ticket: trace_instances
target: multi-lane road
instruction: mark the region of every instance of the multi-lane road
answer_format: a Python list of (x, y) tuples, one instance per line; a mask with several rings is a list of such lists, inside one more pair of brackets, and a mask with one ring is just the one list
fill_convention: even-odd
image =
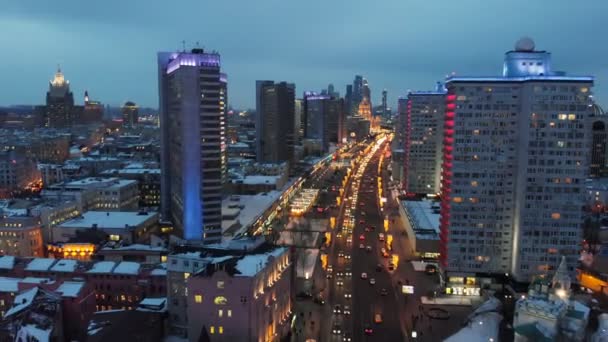
[[(388, 232), (384, 228), (385, 216), (380, 209), (378, 191), (378, 167), (379, 159), (386, 142), (378, 144), (355, 168), (352, 179), (345, 190), (343, 207), (338, 216), (339, 226), (334, 235), (334, 242), (328, 250), (328, 258), (331, 269), (328, 281), (328, 316), (326, 321), (323, 341), (404, 341), (406, 328), (400, 314), (404, 301), (396, 270), (389, 270), (389, 264), (396, 261), (387, 243)], [(399, 261), (394, 267), (399, 267)]]

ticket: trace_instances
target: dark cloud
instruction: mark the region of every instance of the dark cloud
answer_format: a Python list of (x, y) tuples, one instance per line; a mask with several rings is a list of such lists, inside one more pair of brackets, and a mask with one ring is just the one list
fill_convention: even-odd
[(198, 40), (204, 47), (221, 51), (225, 71), (229, 74), (230, 99), (235, 106), (251, 106), (254, 102), (254, 82), (257, 78), (296, 81), (298, 92), (321, 88), (332, 82), (342, 91), (356, 73), (367, 76), (377, 97), (381, 88), (387, 88), (392, 101), (409, 89), (428, 89), (452, 70), (462, 75), (490, 75), (500, 73), (503, 53), (521, 36), (528, 35), (535, 39), (538, 48), (552, 51), (556, 68), (575, 74), (589, 74), (597, 76), (595, 95), (601, 101), (608, 101), (608, 87), (604, 85), (608, 72), (604, 62), (608, 49), (604, 39), (605, 15), (608, 11), (608, 1), (592, 0), (575, 3), (569, 0), (535, 1), (522, 0), (500, 1), (461, 0), (457, 1), (386, 0), (310, 0), (306, 2), (277, 0), (224, 0), (220, 1), (188, 0), (178, 1), (110, 0), (87, 2), (72, 0), (53, 1), (5, 0), (0, 11), (0, 44), (7, 53), (0, 70), (5, 79), (13, 80), (12, 86), (0, 92), (0, 104), (40, 103), (56, 64), (61, 63), (77, 94), (88, 88), (102, 102), (117, 104), (128, 99), (147, 105), (157, 105), (155, 53), (160, 50), (177, 50), (185, 39), (191, 47)]

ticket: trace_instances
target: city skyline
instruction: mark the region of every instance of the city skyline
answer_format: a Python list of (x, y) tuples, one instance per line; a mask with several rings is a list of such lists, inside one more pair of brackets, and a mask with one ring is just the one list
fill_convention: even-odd
[[(231, 106), (245, 109), (255, 107), (255, 79), (280, 79), (295, 83), (297, 95), (306, 90), (317, 90), (332, 82), (342, 94), (355, 74), (365, 75), (374, 91), (373, 103), (380, 103), (381, 89), (387, 88), (389, 105), (395, 109), (398, 96), (405, 96), (408, 90), (426, 89), (452, 71), (459, 75), (495, 75), (500, 62), (494, 57), (497, 51), (505, 52), (519, 36), (530, 36), (536, 41), (538, 49), (554, 52), (558, 66), (575, 74), (596, 76), (595, 99), (602, 106), (608, 100), (608, 90), (603, 81), (608, 73), (601, 60), (608, 48), (601, 44), (600, 16), (608, 10), (608, 4), (598, 1), (587, 2), (585, 7), (570, 8), (566, 1), (553, 2), (551, 7), (519, 1), (503, 4), (442, 4), (408, 4), (397, 0), (375, 5), (364, 11), (341, 4), (310, 3), (305, 7), (265, 0), (253, 3), (235, 4), (190, 2), (188, 11), (173, 12), (158, 4), (137, 1), (126, 3), (82, 4), (72, 1), (57, 5), (38, 4), (34, 6), (10, 0), (0, 15), (0, 27), (6, 33), (0, 40), (6, 50), (19, 52), (20, 58), (7, 59), (0, 67), (0, 72), (13, 83), (0, 96), (1, 105), (40, 104), (44, 102), (42, 94), (59, 63), (70, 81), (77, 103), (81, 102), (85, 90), (104, 103), (119, 105), (131, 100), (143, 106), (158, 107), (154, 53), (163, 50), (179, 50), (184, 39), (188, 50), (198, 42), (207, 49), (220, 51), (227, 72), (231, 75)], [(501, 13), (501, 15), (470, 16), (471, 5), (478, 5), (481, 13)], [(465, 16), (470, 23), (462, 26), (445, 23)], [(539, 25), (538, 12), (544, 17), (560, 25)], [(174, 23), (169, 28), (154, 24), (161, 21)], [(311, 27), (307, 18), (315, 17), (315, 25)], [(248, 33), (247, 39), (242, 39), (244, 31)], [(40, 51), (44, 51), (44, 58), (39, 58)]]

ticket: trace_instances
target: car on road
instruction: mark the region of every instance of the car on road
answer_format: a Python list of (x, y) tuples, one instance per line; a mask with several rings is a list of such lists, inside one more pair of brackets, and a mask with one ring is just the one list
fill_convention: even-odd
[(389, 256), (388, 252), (387, 252), (386, 248), (382, 247), (381, 249), (381, 253), (384, 258), (388, 258)]
[(425, 266), (425, 273), (431, 275), (435, 274), (437, 272), (437, 268), (436, 265), (432, 264), (429, 264)]
[(364, 328), (364, 333), (367, 335), (371, 335), (373, 334), (373, 330), (370, 326), (366, 324)]
[(380, 313), (376, 313), (374, 317), (374, 321), (377, 325), (378, 324), (382, 323), (383, 319), (382, 321), (382, 315)]
[(363, 272), (362, 274), (361, 272), (361, 279), (367, 279), (368, 277), (367, 273)]
[(327, 279), (332, 279), (333, 277), (334, 276), (330, 273), (329, 272), (326, 276)]
[(370, 285), (375, 285), (376, 281), (375, 278), (371, 278), (369, 281)]
[(379, 241), (383, 242), (384, 240), (385, 242), (385, 237), (384, 233), (379, 233)]
[(345, 293), (344, 296), (347, 300), (348, 299), (352, 298), (352, 294), (350, 293)]
[(348, 236), (347, 239), (347, 243), (352, 243), (352, 236)]
[(372, 247), (368, 245), (367, 247), (366, 245), (366, 250), (369, 254), (372, 250)]
[(352, 335), (350, 333), (346, 333), (346, 331), (343, 335), (342, 340), (344, 342), (352, 342)]
[(351, 255), (350, 254), (346, 254), (345, 253), (344, 258), (350, 260), (351, 259)]
[(382, 264), (377, 264), (376, 269), (377, 272), (381, 272), (383, 268)]
[(361, 214), (361, 216), (366, 216), (366, 212), (364, 211), (362, 211)]
[(345, 270), (345, 276), (348, 277), (352, 277), (352, 274), (351, 269), (352, 268), (348, 267)]
[(360, 243), (362, 244), (359, 244), (359, 249), (364, 249), (365, 248), (364, 244)]
[(343, 277), (343, 273), (341, 272), (337, 272), (336, 275), (336, 277), (340, 278)]
[(395, 264), (393, 262), (389, 262), (388, 266), (388, 270), (391, 271), (393, 271), (395, 268)]
[(336, 335), (340, 335), (342, 332), (341, 326), (337, 323), (336, 322), (333, 326), (332, 331), (332, 333)]
[(341, 305), (337, 304), (339, 305), (335, 305), (333, 312), (335, 314), (342, 314), (342, 310)]
[(365, 236), (366, 235), (362, 234), (359, 236), (359, 240), (364, 241), (365, 240)]
[(337, 280), (336, 283), (337, 286), (343, 286), (344, 284), (342, 280)]
[(362, 219), (360, 219), (359, 221), (359, 225), (360, 223), (361, 225), (365, 224), (365, 221)]
[(384, 288), (380, 290), (382, 291), (380, 292), (382, 296), (387, 296), (388, 294), (388, 293), (387, 289)]
[(339, 250), (338, 257), (340, 258), (344, 257), (344, 252), (340, 251)]
[(344, 315), (349, 315), (351, 314), (350, 307), (347, 305), (345, 305), (342, 312), (343, 312)]

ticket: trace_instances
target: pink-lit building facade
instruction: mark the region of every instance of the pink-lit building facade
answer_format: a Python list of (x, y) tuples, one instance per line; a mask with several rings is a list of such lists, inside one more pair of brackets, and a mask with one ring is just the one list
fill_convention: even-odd
[(210, 263), (199, 273), (191, 275), (187, 280), (187, 297), (188, 337), (189, 341), (199, 341), (203, 333), (212, 341), (252, 341), (261, 342), (278, 340), (289, 332), (289, 326), (293, 304), (293, 269), (288, 250), (284, 248), (278, 248), (259, 254), (251, 254), (240, 257), (221, 257)]

